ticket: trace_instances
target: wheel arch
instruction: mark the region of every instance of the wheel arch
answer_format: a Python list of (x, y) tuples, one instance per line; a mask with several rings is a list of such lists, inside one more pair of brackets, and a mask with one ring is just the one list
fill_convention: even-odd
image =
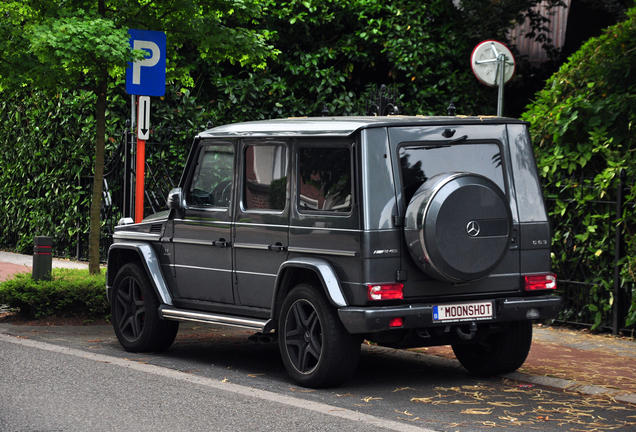
[(151, 245), (146, 243), (114, 243), (109, 249), (107, 263), (107, 277), (106, 282), (107, 294), (109, 301), (113, 285), (118, 272), (121, 267), (128, 263), (137, 263), (146, 273), (158, 298), (162, 304), (173, 305), (172, 298), (170, 294), (162, 272), (160, 264), (155, 252)]
[(331, 264), (326, 260), (320, 258), (308, 257), (296, 257), (284, 262), (280, 267), (276, 278), (271, 313), (271, 318), (277, 320), (283, 303), (288, 293), (293, 287), (302, 282), (307, 282), (322, 286), (329, 302), (336, 308), (348, 306), (348, 303), (343, 292), (338, 278)]

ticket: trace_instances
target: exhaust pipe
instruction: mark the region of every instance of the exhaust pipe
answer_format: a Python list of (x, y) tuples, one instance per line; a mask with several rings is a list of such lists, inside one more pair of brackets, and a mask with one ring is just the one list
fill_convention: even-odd
[(278, 337), (276, 333), (273, 333), (263, 334), (259, 332), (252, 335), (248, 337), (248, 341), (255, 343), (263, 344), (265, 345), (273, 343), (278, 341)]

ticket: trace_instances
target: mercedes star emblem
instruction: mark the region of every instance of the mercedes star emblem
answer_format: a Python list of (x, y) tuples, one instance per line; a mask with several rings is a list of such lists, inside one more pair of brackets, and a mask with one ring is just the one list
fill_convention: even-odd
[(471, 237), (475, 237), (479, 235), (480, 231), (480, 226), (478, 222), (476, 221), (471, 221), (467, 224), (466, 228), (467, 234)]

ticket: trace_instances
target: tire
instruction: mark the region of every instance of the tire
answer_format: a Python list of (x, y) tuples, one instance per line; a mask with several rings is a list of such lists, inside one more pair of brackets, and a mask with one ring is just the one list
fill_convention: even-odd
[(308, 284), (300, 284), (293, 289), (286, 298), (283, 304), (279, 321), (279, 345), (284, 365), (290, 376), (301, 386), (313, 388), (335, 387), (341, 385), (355, 372), (359, 359), (362, 339), (358, 336), (349, 334), (342, 324), (335, 309), (318, 289)]
[(456, 357), (469, 372), (479, 376), (491, 376), (503, 374), (515, 371), (525, 362), (530, 349), (532, 337), (532, 322), (528, 320), (511, 322), (509, 326), (501, 332), (490, 335), (481, 343), (451, 345)]
[(145, 272), (134, 264), (127, 264), (119, 270), (115, 279), (111, 301), (111, 313), (115, 333), (120, 343), (129, 352), (156, 352), (165, 350), (170, 347), (174, 340), (178, 331), (179, 323), (175, 321), (162, 320), (159, 316), (159, 302), (154, 290)]

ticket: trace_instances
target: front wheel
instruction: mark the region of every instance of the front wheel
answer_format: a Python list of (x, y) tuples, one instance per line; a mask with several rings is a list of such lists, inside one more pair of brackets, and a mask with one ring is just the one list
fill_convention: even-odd
[(111, 300), (111, 313), (115, 333), (120, 343), (127, 351), (138, 352), (162, 351), (170, 347), (174, 340), (178, 331), (179, 323), (174, 321), (161, 320), (159, 316), (159, 301), (145, 272), (134, 264), (126, 264), (118, 272), (114, 282)]
[(355, 371), (360, 355), (361, 338), (348, 333), (340, 321), (336, 311), (321, 292), (310, 284), (300, 284), (291, 291), (283, 303), (279, 323), (279, 345), (283, 361), (289, 375), (300, 385), (313, 388), (320, 388), (338, 386), (345, 382)]
[(525, 361), (530, 349), (532, 338), (532, 322), (528, 320), (511, 322), (505, 330), (488, 336), (483, 342), (451, 345), (456, 357), (469, 372), (481, 376), (490, 376), (508, 373), (517, 370)]

